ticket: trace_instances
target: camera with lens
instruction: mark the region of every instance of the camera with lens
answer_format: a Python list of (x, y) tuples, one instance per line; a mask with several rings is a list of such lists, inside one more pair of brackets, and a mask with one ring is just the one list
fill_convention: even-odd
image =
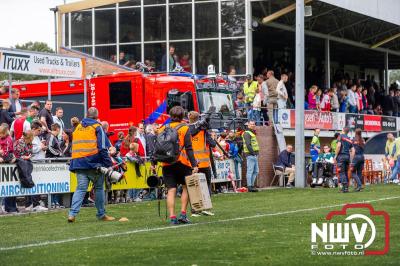
[(117, 171), (114, 171), (112, 168), (101, 167), (97, 168), (97, 170), (106, 176), (104, 177), (109, 180), (112, 183), (110, 184), (115, 184), (119, 182), (123, 177), (123, 174)]
[(201, 129), (206, 130), (210, 129), (210, 120), (212, 113), (214, 113), (216, 109), (216, 107), (215, 106), (211, 106), (208, 111), (208, 112), (201, 114), (200, 119), (195, 123), (194, 124), (196, 128), (200, 128)]
[(155, 175), (152, 175), (147, 178), (147, 185), (151, 188), (158, 188), (163, 186), (164, 185), (164, 181), (162, 176), (159, 177)]

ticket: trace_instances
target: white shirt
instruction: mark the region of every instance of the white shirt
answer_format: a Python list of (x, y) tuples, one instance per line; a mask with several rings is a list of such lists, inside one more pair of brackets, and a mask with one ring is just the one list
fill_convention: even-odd
[(42, 150), (41, 147), (42, 142), (38, 136), (34, 136), (32, 143), (32, 159), (34, 160), (38, 160), (45, 159), (45, 151)]
[(355, 93), (350, 89), (348, 89), (348, 101), (349, 105), (354, 106), (356, 106), (357, 105)]
[(253, 103), (253, 110), (261, 111), (261, 97), (260, 93), (257, 93), (254, 98)]
[(261, 87), (264, 98), (265, 99), (261, 99), (264, 101), (264, 104), (267, 103), (269, 95), (268, 86), (266, 81), (262, 82), (262, 83)]
[(62, 119), (58, 118), (57, 116), (53, 116), (53, 122), (59, 125), (60, 125), (60, 132), (58, 136), (58, 138), (61, 142), (62, 139), (62, 135), (64, 130), (64, 121), (63, 123)]
[(276, 91), (278, 95), (278, 99), (280, 99), (286, 101), (288, 97), (287, 90), (283, 81), (281, 81), (283, 80), (279, 81), (277, 86)]

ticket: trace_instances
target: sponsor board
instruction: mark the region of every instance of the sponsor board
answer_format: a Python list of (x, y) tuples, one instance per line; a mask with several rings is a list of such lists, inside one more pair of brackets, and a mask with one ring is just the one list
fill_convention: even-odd
[(33, 168), (32, 177), (35, 186), (31, 188), (22, 188), (21, 185), (16, 165), (12, 164), (2, 164), (0, 167), (0, 197), (26, 196), (27, 195), (53, 194), (60, 193), (66, 193), (70, 192), (71, 185), (70, 178), (70, 174), (68, 167), (65, 163), (59, 163), (49, 164), (35, 163)]
[(382, 130), (382, 118), (381, 116), (371, 115), (364, 115), (364, 130), (367, 131), (374, 131), (378, 132)]
[(291, 126), (291, 110), (287, 109), (279, 109), (278, 111), (279, 121), (283, 129), (284, 128), (290, 128)]
[[(211, 182), (214, 183), (225, 182), (229, 182), (232, 180), (240, 180), (240, 175), (237, 179), (235, 172), (235, 167), (234, 162), (231, 158), (227, 160), (215, 160), (216, 173), (216, 177), (212, 176)], [(241, 171), (241, 167), (239, 164), (239, 174)]]
[(24, 74), (44, 76), (50, 76), (74, 78), (85, 78), (85, 59), (72, 57), (27, 51), (23, 51), (11, 49), (2, 49), (0, 51), (0, 72), (20, 74)]

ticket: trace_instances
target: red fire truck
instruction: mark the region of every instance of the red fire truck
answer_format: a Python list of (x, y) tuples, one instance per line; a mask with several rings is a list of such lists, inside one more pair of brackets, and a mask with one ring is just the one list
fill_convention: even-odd
[[(174, 105), (180, 105), (188, 111), (195, 110), (203, 113), (208, 111), (214, 105), (216, 111), (212, 114), (213, 128), (232, 127), (227, 124), (234, 116), (234, 107), (232, 95), (234, 85), (221, 75), (214, 78), (201, 77), (186, 73), (166, 74), (156, 74), (137, 72), (127, 72), (95, 77), (86, 80), (87, 92), (87, 101), (88, 107), (98, 107), (100, 119), (108, 121), (110, 125), (110, 132), (126, 131), (130, 125), (136, 125), (141, 122), (147, 123), (164, 123), (168, 121), (168, 112)], [(17, 83), (11, 86), (20, 90), (20, 98), (27, 101), (27, 106), (31, 100), (46, 100), (51, 90), (51, 99), (54, 103), (53, 108), (60, 106), (64, 109), (64, 121), (68, 122), (71, 117), (76, 116), (82, 119), (84, 112), (84, 80), (75, 80), (58, 79), (52, 80), (50, 86), (47, 80)], [(3, 99), (9, 95), (2, 95)]]

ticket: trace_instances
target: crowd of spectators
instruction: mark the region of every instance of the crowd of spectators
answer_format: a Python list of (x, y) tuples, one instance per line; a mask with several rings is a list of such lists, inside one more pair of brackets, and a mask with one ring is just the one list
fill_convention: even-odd
[[(383, 86), (376, 81), (374, 76), (367, 75), (365, 79), (361, 79), (356, 77), (352, 78), (346, 73), (336, 73), (330, 88), (324, 88), (321, 82), (322, 78), (309, 80), (314, 76), (308, 72), (308, 78), (306, 74), (306, 84), (312, 84), (305, 88), (305, 110), (330, 111), (335, 112), (368, 114), (392, 116), (400, 116), (400, 87), (395, 83), (389, 86), (387, 93)], [(294, 108), (296, 103), (295, 90), (295, 74), (284, 67), (277, 68), (277, 73), (273, 70), (265, 68), (261, 73), (255, 76), (247, 75), (246, 80), (243, 85), (243, 90), (237, 95), (236, 106), (240, 109), (245, 109), (244, 115), (253, 120), (259, 125), (268, 123), (270, 117), (277, 122), (277, 109)], [(279, 79), (275, 78), (277, 75)]]

